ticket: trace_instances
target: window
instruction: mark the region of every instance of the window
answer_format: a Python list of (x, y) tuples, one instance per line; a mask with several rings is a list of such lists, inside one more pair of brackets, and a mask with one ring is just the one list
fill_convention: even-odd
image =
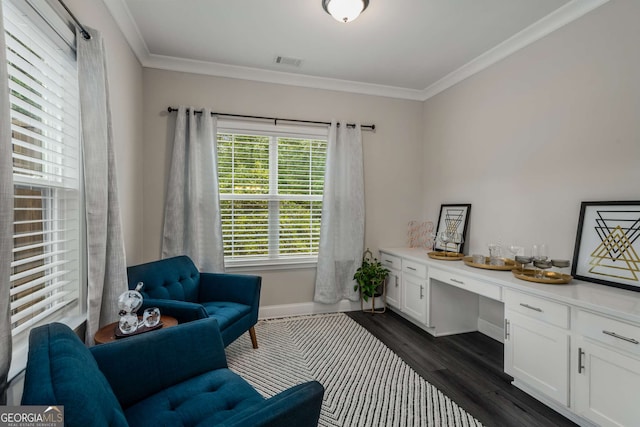
[(280, 126), (251, 125), (224, 127), (220, 122), (217, 141), (218, 155), (218, 166), (225, 259), (228, 265), (245, 262), (272, 263), (289, 263), (315, 261), (318, 250), (326, 153), (327, 129), (299, 128), (284, 128)]
[(13, 157), (14, 205), (14, 224), (12, 270), (10, 280), (10, 302), (12, 333), (15, 342), (26, 337), (31, 327), (69, 315), (79, 307), (81, 225), (80, 186), (79, 104), (75, 55), (66, 43), (73, 38), (73, 34), (67, 29), (67, 42), (47, 24), (24, 2), (13, 2), (2, 0), (9, 79)]

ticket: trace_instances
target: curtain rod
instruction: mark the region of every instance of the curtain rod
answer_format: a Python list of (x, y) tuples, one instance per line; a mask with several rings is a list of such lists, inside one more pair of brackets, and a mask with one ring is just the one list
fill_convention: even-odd
[(62, 0), (58, 0), (58, 1), (66, 11), (73, 20), (79, 29), (82, 35), (85, 40), (89, 40), (91, 39), (91, 35), (89, 33), (79, 21), (66, 5)]
[[(265, 120), (272, 120), (276, 126), (278, 121), (301, 123), (321, 125), (330, 125), (332, 122), (318, 121), (305, 120), (293, 119), (286, 119), (271, 117), (259, 116), (245, 115), (235, 114), (221, 113), (211, 112), (211, 115), (230, 117), (245, 118)], [(361, 125), (361, 128), (368, 130), (375, 131), (375, 124), (370, 125)], [(178, 111), (178, 108), (173, 107), (169, 106), (167, 110), (169, 113), (173, 112)], [(348, 123), (347, 126), (349, 127), (353, 127), (356, 125), (352, 123)], [(202, 110), (194, 112), (197, 114), (201, 114)]]

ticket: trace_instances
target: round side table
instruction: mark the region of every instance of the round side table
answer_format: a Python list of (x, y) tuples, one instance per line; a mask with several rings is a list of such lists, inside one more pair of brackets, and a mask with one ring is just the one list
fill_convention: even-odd
[[(117, 338), (115, 334), (116, 329), (118, 326), (118, 322), (114, 322), (104, 326), (97, 331), (94, 337), (95, 344), (102, 344), (119, 340), (123, 339), (126, 337)], [(165, 315), (161, 316), (162, 327), (157, 329), (158, 330), (178, 325), (177, 319), (171, 316)], [(147, 333), (151, 333), (154, 331), (144, 332)]]

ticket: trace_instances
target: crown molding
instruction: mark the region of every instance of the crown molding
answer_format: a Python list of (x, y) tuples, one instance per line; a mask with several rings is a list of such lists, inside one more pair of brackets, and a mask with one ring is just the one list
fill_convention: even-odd
[(412, 100), (424, 101), (481, 71), (602, 5), (610, 0), (573, 0), (491, 49), (422, 90), (373, 84), (246, 67), (151, 54), (124, 0), (103, 0), (143, 67), (216, 76), (295, 86)]
[(423, 100), (422, 90), (411, 89), (320, 77), (239, 66), (164, 56), (151, 54), (142, 63), (144, 67), (159, 69), (192, 73), (278, 84), (311, 88), (355, 93), (369, 95), (415, 100)]
[(103, 0), (103, 2), (114, 19), (134, 53), (143, 66), (145, 62), (150, 55), (150, 52), (130, 11), (124, 0)]
[(424, 89), (423, 94), (423, 101), (428, 99), (481, 71), (553, 32), (558, 29), (581, 17), (587, 13), (608, 2), (610, 0), (573, 0), (491, 49)]

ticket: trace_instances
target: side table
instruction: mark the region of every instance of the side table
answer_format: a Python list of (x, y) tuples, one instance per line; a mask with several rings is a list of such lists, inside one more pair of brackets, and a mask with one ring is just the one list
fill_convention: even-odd
[[(118, 326), (118, 322), (114, 322), (104, 326), (97, 331), (94, 337), (95, 344), (102, 344), (126, 338), (116, 338), (115, 333), (116, 329)], [(175, 326), (179, 325), (177, 319), (171, 316), (165, 315), (161, 316), (162, 327), (157, 329), (161, 329)], [(151, 333), (154, 331), (144, 332), (147, 333)]]

